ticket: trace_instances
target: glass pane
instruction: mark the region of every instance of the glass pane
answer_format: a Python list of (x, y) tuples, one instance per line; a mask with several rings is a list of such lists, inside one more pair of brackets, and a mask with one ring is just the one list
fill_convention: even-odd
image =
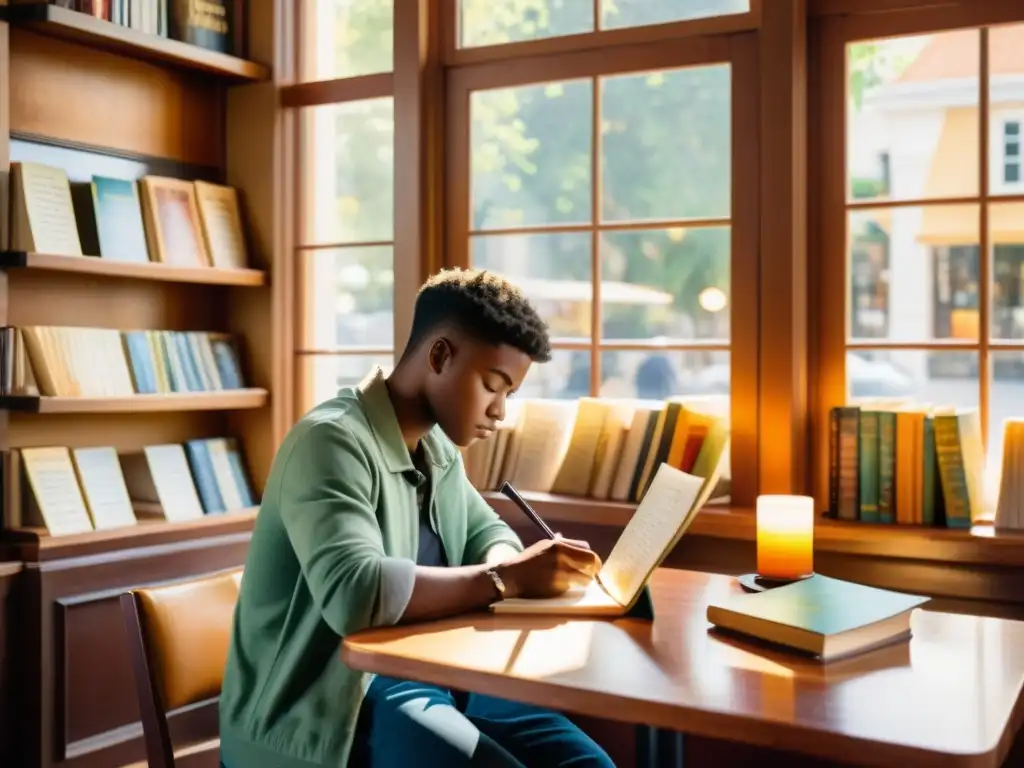
[(601, 212), (603, 221), (618, 222), (696, 218), (728, 218), (730, 214), (731, 168), (731, 76), (729, 64), (604, 78), (601, 93)]
[(978, 30), (959, 30), (935, 34), (863, 42), (848, 46), (848, 193), (851, 199), (925, 199), (978, 195), (979, 159), (979, 84), (980, 38)]
[(303, 348), (321, 350), (342, 347), (362, 347), (389, 348), (394, 344), (393, 250), (391, 246), (347, 248), (304, 252), (301, 257), (305, 260), (303, 295), (306, 303), (306, 337)]
[(591, 314), (593, 283), (590, 233), (571, 233), (475, 236), (471, 238), (471, 252), (472, 266), (502, 274), (516, 284), (534, 304), (547, 323), (552, 337), (565, 339), (588, 340), (591, 334)]
[(390, 241), (393, 237), (394, 164), (394, 135), (393, 98), (383, 98), (307, 108), (303, 112), (303, 142), (307, 148), (302, 166), (303, 211), (307, 215), (302, 223), (303, 244)]
[(589, 32), (594, 29), (593, 0), (460, 0), (459, 33), (461, 47), (471, 47), (500, 44)]
[(608, 29), (649, 25), (750, 12), (750, 0), (601, 0), (601, 25), (603, 29)]
[(351, 77), (391, 71), (393, 67), (394, 0), (315, 0), (302, 3), (302, 15), (305, 43), (301, 48), (302, 80), (322, 80)]
[(1024, 24), (989, 28), (989, 189), (991, 194), (998, 195), (1024, 193), (1024, 101), (1020, 95), (1020, 84), (1024, 71), (1024, 59), (1020, 56), (1024, 39)]
[(601, 280), (602, 334), (605, 339), (626, 340), (730, 340), (730, 229), (726, 227), (690, 228), (679, 227), (670, 229), (604, 232), (601, 245)]
[(357, 386), (376, 365), (389, 374), (393, 366), (392, 355), (319, 355), (300, 357), (300, 364), (303, 368), (303, 379), (305, 386), (302, 396), (301, 411), (304, 412), (316, 405), (335, 396), (340, 388)]
[(532, 365), (530, 370), (519, 391), (514, 396), (516, 400), (541, 398), (552, 399), (574, 399), (590, 395), (590, 353), (586, 351), (554, 350), (550, 362)]
[(992, 335), (995, 339), (1012, 340), (1024, 340), (1024, 202), (989, 205), (989, 228), (993, 254), (992, 267)]
[(592, 86), (589, 80), (543, 84), (473, 92), (471, 96), (471, 162), (472, 230), (571, 223), (588, 223), (592, 220), (591, 203)]
[(976, 341), (979, 337), (979, 207), (975, 205), (911, 207), (854, 211), (849, 215), (849, 332), (852, 339), (884, 339), (903, 342), (942, 340)]
[(907, 400), (936, 407), (977, 407), (979, 403), (978, 355), (974, 352), (963, 351), (887, 350), (858, 350), (848, 350), (846, 362), (847, 383), (849, 396), (853, 402), (866, 398)]
[(1004, 429), (1004, 422), (1011, 418), (1019, 419), (1024, 418), (1024, 350), (993, 352), (991, 357), (993, 366), (989, 405), (988, 456), (989, 466), (997, 476), (1001, 466)]
[(601, 396), (613, 398), (634, 398), (658, 400), (681, 396), (699, 396), (710, 411), (725, 418), (729, 416), (730, 374), (730, 354), (726, 351), (669, 351), (653, 350), (602, 351)]

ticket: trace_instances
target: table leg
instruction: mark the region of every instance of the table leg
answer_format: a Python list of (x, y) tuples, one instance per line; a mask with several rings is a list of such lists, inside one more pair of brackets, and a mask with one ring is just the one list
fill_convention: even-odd
[(648, 726), (638, 726), (636, 735), (637, 753), (636, 768), (684, 768), (685, 761), (684, 734)]

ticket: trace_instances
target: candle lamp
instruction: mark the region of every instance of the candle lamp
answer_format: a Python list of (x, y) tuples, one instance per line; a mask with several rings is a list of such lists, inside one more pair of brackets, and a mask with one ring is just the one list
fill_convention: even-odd
[(740, 584), (749, 591), (761, 591), (808, 578), (813, 575), (814, 501), (812, 497), (788, 495), (763, 495), (758, 497), (756, 509), (756, 535), (757, 573), (739, 577)]

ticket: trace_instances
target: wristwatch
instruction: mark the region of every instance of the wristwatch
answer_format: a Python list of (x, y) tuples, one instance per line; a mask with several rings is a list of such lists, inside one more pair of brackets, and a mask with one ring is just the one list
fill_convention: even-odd
[(504, 599), (506, 591), (506, 585), (496, 570), (492, 568), (487, 570), (485, 573), (492, 581), (499, 595), (499, 599)]

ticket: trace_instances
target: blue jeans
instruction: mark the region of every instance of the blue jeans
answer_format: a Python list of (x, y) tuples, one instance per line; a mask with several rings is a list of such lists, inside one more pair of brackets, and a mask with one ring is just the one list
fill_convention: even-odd
[(564, 715), (541, 708), (477, 694), (454, 693), (444, 688), (378, 676), (372, 682), (362, 704), (350, 761), (351, 767), (390, 768), (413, 766), (451, 768), (486, 766), (499, 768), (616, 768), (604, 751)]

